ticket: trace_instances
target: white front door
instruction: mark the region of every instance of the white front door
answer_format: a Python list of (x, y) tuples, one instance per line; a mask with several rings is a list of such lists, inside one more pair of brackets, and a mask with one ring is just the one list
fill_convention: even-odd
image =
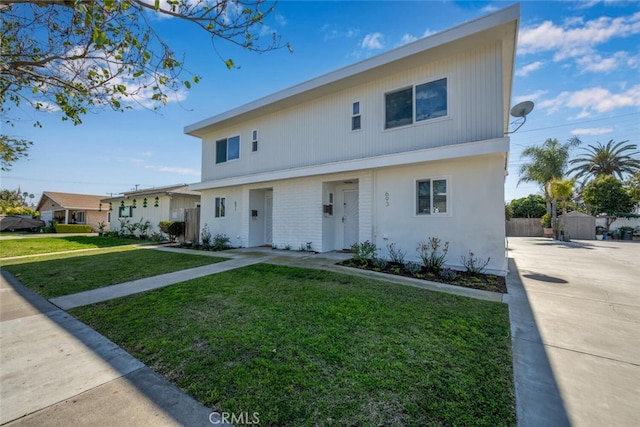
[(272, 213), (273, 209), (273, 196), (269, 193), (265, 198), (265, 244), (273, 244), (273, 217)]
[(343, 193), (343, 216), (342, 218), (344, 234), (343, 249), (349, 249), (353, 244), (358, 243), (359, 235), (358, 190), (345, 190)]

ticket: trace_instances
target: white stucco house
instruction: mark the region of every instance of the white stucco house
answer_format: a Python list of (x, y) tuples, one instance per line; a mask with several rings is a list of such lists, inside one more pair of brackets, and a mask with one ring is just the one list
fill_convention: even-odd
[(417, 259), (416, 246), (431, 236), (450, 242), (446, 265), (461, 267), (460, 257), (470, 250), (482, 258), (491, 257), (488, 272), (506, 274), (504, 199), (504, 186), (509, 148), (508, 127), (516, 41), (519, 19), (518, 4), (308, 81), (185, 127), (185, 133), (202, 139), (202, 181), (189, 187), (201, 193), (201, 223), (207, 223), (213, 233), (227, 233), (234, 245), (245, 247), (268, 245), (296, 249), (310, 242), (313, 250), (321, 252), (348, 249), (354, 242), (374, 241), (383, 257), (390, 242), (407, 252), (406, 260)]

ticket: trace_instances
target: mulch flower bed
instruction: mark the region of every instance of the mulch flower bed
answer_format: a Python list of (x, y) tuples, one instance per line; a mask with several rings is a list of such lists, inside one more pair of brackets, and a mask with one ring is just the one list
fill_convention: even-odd
[(370, 261), (364, 263), (351, 259), (338, 263), (339, 265), (396, 275), (459, 286), (464, 287), (489, 291), (503, 293), (507, 293), (507, 290), (505, 277), (486, 274), (473, 274), (461, 271), (455, 271), (455, 278), (448, 280), (423, 268), (415, 273), (408, 271), (406, 265), (392, 262), (388, 262), (384, 268), (377, 267)]

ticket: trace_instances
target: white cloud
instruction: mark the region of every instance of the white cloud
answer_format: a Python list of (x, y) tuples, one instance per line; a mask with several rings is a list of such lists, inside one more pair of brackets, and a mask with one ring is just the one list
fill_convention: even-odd
[(573, 92), (566, 91), (562, 92), (554, 98), (541, 101), (538, 105), (540, 108), (547, 109), (547, 113), (550, 114), (570, 108), (577, 108), (581, 110), (575, 118), (583, 118), (591, 116), (594, 112), (601, 113), (609, 112), (618, 108), (631, 107), (640, 107), (640, 85), (635, 85), (619, 93), (613, 93), (608, 89), (600, 87), (587, 88)]
[(287, 19), (282, 15), (280, 14), (275, 14), (275, 20), (277, 23), (279, 25), (283, 27), (287, 25), (288, 23)]
[(584, 136), (588, 135), (593, 136), (601, 135), (605, 134), (610, 133), (614, 130), (611, 128), (578, 128), (571, 131), (571, 135)]
[(360, 31), (357, 29), (350, 29), (344, 30), (336, 28), (334, 25), (326, 24), (321, 28), (321, 32), (324, 33), (323, 40), (326, 41), (335, 39), (346, 38), (348, 39), (356, 37)]
[(438, 32), (433, 30), (427, 29), (426, 29), (423, 34), (422, 37), (427, 37), (436, 33)]
[(541, 68), (543, 64), (544, 63), (540, 61), (536, 61), (534, 62), (526, 65), (522, 67), (518, 70), (515, 73), (516, 76), (524, 77), (531, 73), (532, 72), (537, 70)]
[(378, 32), (374, 33), (366, 34), (361, 44), (361, 47), (367, 49), (380, 49), (384, 48), (382, 38), (383, 40), (383, 35)]
[(629, 58), (627, 52), (620, 51), (608, 58), (603, 58), (600, 54), (586, 55), (576, 60), (576, 62), (582, 72), (593, 72), (597, 73), (613, 71), (622, 67), (627, 66), (631, 68), (637, 68), (638, 63), (637, 58)]
[(537, 90), (537, 91), (527, 94), (514, 97), (513, 101), (513, 105), (515, 105), (521, 102), (528, 101), (532, 101), (536, 102), (537, 101), (549, 91), (541, 90)]
[(401, 45), (407, 44), (413, 42), (417, 40), (418, 38), (410, 34), (404, 34), (401, 39), (400, 44)]
[(521, 28), (518, 38), (518, 54), (525, 54), (554, 51), (554, 61), (559, 61), (584, 55), (591, 54), (596, 46), (615, 38), (622, 38), (640, 33), (640, 11), (632, 15), (617, 17), (602, 17), (585, 22), (581, 19), (573, 19), (565, 21), (561, 26), (549, 21), (545, 21), (539, 25)]
[(156, 166), (148, 165), (147, 168), (156, 170), (160, 172), (167, 172), (173, 174), (183, 175), (190, 176), (200, 176), (200, 170), (189, 168), (178, 167), (168, 166)]

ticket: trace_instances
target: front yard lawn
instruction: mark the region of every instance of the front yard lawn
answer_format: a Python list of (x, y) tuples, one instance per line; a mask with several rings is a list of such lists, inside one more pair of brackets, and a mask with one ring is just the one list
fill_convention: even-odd
[(136, 244), (142, 242), (129, 239), (101, 236), (66, 236), (62, 235), (59, 237), (26, 238), (8, 239), (0, 241), (0, 258), (39, 254), (84, 249), (98, 248)]
[(369, 425), (437, 426), (446, 425), (483, 426), (510, 426), (516, 424), (508, 312), (507, 305), (477, 300), (318, 270), (259, 264), (185, 282), (168, 287), (71, 310), (72, 314), (115, 342), (208, 407), (219, 412), (259, 414), (260, 426)]
[(2, 262), (2, 267), (14, 275), (25, 285), (45, 298), (52, 298), (144, 278), (223, 261), (227, 259), (217, 257), (167, 252), (150, 249), (143, 249), (130, 247), (108, 252), (56, 255), (47, 258), (7, 260)]

